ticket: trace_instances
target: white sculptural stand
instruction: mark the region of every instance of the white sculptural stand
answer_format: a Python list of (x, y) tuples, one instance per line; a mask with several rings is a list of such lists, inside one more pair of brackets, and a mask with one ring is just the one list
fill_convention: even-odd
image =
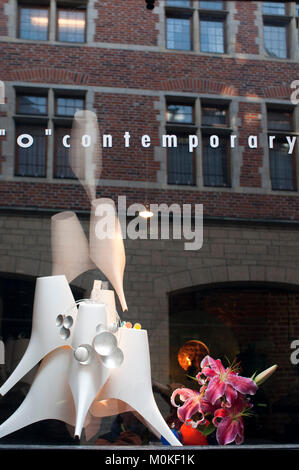
[[(91, 436), (88, 428), (94, 429), (94, 420), (127, 411), (135, 412), (157, 437), (163, 436), (171, 445), (181, 445), (167, 425), (159, 411), (152, 392), (149, 349), (146, 330), (129, 329), (124, 327), (119, 328), (116, 334), (119, 346), (124, 356), (123, 363), (118, 367), (111, 369), (104, 366), (98, 354), (93, 354), (89, 363), (83, 364), (77, 361), (72, 350), (83, 344), (92, 345), (99, 324), (105, 325), (111, 314), (107, 317), (106, 304), (90, 303), (81, 303), (77, 316), (73, 311), (73, 323), (69, 338), (63, 340), (60, 335), (60, 326), (56, 327), (56, 317), (74, 303), (64, 276), (55, 276), (38, 279), (35, 298), (32, 334), (27, 351), (12, 375), (1, 388), (3, 395), (46, 354), (26, 398), (13, 415), (0, 426), (0, 438), (35, 422), (47, 419), (56, 419), (61, 420), (75, 427), (75, 436), (80, 437), (84, 427), (87, 437)], [(64, 289), (66, 294), (60, 298), (56, 295), (51, 296), (53, 302), (42, 302), (44, 286)], [(110, 295), (104, 294), (103, 297), (112, 300)], [(47, 328), (42, 327), (46, 322)]]

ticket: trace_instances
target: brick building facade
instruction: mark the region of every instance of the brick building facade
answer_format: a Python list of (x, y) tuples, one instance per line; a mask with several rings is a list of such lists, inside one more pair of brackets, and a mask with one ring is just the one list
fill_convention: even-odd
[[(291, 154), (287, 154), (286, 137), (296, 137), (299, 126), (299, 110), (291, 96), (295, 90), (291, 85), (299, 76), (298, 26), (299, 3), (241, 1), (209, 2), (176, 0), (156, 1), (154, 10), (148, 11), (143, 0), (35, 1), (0, 0), (1, 79), (5, 85), (5, 104), (0, 104), (0, 129), (5, 129), (5, 135), (0, 136), (0, 274), (2, 282), (2, 337), (6, 339), (24, 329), (22, 313), (16, 314), (15, 323), (7, 318), (7, 288), (15, 285), (20, 304), (29, 313), (28, 299), (22, 301), (22, 282), (33, 282), (37, 276), (51, 275), (50, 216), (62, 210), (74, 210), (88, 231), (89, 201), (83, 188), (70, 172), (66, 150), (58, 143), (71, 127), (72, 113), (76, 107), (92, 110), (97, 114), (101, 133), (113, 135), (113, 147), (103, 149), (103, 169), (97, 192), (99, 197), (127, 196), (127, 203), (204, 204), (204, 244), (199, 251), (186, 251), (181, 240), (125, 240), (126, 253), (125, 290), (129, 308), (128, 319), (140, 322), (149, 332), (153, 379), (162, 382), (184, 380), (176, 358), (179, 347), (190, 338), (206, 342), (212, 355), (250, 357), (247, 366), (279, 364), (280, 369), (265, 390), (269, 413), (261, 414), (261, 439), (288, 440), (287, 425), (298, 418), (299, 401), (293, 397), (299, 386), (298, 368), (290, 362), (290, 342), (299, 339), (299, 249), (298, 232), (299, 210), (298, 188), (299, 174), (299, 142)], [(89, 271), (74, 281), (72, 285), (82, 293), (89, 293), (93, 280), (102, 276), (99, 272)], [(18, 134), (33, 134), (36, 142), (27, 155), (16, 143)], [(178, 149), (162, 147), (163, 134), (178, 135)], [(197, 135), (199, 146), (192, 152), (187, 151), (187, 135)], [(141, 137), (145, 134), (151, 137), (151, 146), (142, 149)], [(212, 135), (219, 136), (219, 148), (211, 149), (210, 141)], [(131, 133), (130, 147), (125, 149), (123, 136), (126, 131)], [(249, 136), (257, 136), (257, 148), (250, 148)], [(269, 135), (276, 135), (274, 147), (269, 149)], [(51, 137), (43, 135), (45, 127), (54, 129)]]

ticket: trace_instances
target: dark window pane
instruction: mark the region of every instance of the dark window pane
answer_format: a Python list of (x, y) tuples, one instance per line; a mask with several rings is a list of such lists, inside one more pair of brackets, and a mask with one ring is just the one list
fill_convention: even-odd
[(66, 42), (85, 42), (85, 25), (86, 27), (85, 12), (83, 11), (60, 10), (58, 10), (58, 40)]
[(226, 109), (217, 108), (217, 107), (204, 106), (202, 110), (202, 124), (206, 126), (220, 125), (225, 126), (227, 125), (226, 118)]
[(23, 114), (43, 114), (43, 115), (47, 113), (47, 98), (45, 97), (35, 96), (23, 95), (19, 95), (18, 98), (18, 113)]
[(27, 8), (23, 7), (20, 10), (20, 38), (26, 39), (39, 40), (47, 40), (48, 36), (48, 9)]
[(291, 114), (290, 112), (268, 111), (268, 129), (271, 130), (278, 130), (287, 131), (292, 130), (291, 121)]
[[(70, 166), (69, 161), (69, 155), (70, 149), (65, 147), (63, 144), (63, 137), (66, 135), (71, 135), (71, 129), (67, 128), (59, 128), (59, 127), (55, 129), (55, 151), (56, 149), (55, 158), (56, 158), (55, 163), (54, 178), (62, 178), (75, 179), (76, 177), (73, 172)], [(68, 139), (69, 144), (70, 139)]]
[(178, 139), (178, 144), (176, 148), (168, 148), (168, 184), (183, 184), (190, 185), (194, 184), (193, 154), (189, 151), (188, 138), (180, 137)]
[(72, 116), (72, 118), (77, 110), (82, 110), (84, 105), (84, 99), (82, 98), (78, 98), (58, 97), (57, 100), (57, 115), (66, 116)]
[(222, 10), (223, 8), (223, 1), (200, 1), (200, 8), (205, 9)]
[(190, 23), (190, 19), (180, 18), (172, 18), (168, 17), (166, 21), (167, 21), (167, 43), (166, 45), (168, 49), (189, 50), (191, 49), (191, 36)]
[(204, 172), (204, 182), (205, 186), (228, 186), (228, 171), (227, 150), (227, 146), (225, 142), (220, 143), (218, 148), (211, 148), (209, 138), (204, 138), (203, 141)]
[(293, 167), (293, 159), (292, 155), (288, 154), (288, 144), (280, 142), (276, 144), (275, 148), (269, 150), (270, 160), (270, 167), (271, 175), (272, 189), (283, 190), (294, 190)]
[(268, 25), (264, 25), (264, 42), (265, 48), (267, 52), (270, 56), (281, 58), (287, 58), (287, 54), (286, 31), (286, 26)]
[(209, 20), (200, 20), (200, 43), (202, 52), (207, 52), (224, 53), (224, 46), (223, 21)]
[(167, 0), (167, 6), (184, 7), (190, 7), (190, 0)]
[(299, 3), (296, 3), (296, 16), (299, 16)]
[(184, 123), (192, 123), (193, 121), (193, 106), (189, 105), (173, 104), (169, 104), (167, 108), (167, 121), (169, 122)]
[(263, 2), (263, 12), (264, 14), (268, 14), (285, 15), (285, 6), (284, 2)]
[[(17, 160), (16, 175), (21, 176), (25, 176), (42, 177), (46, 176), (46, 141), (44, 133), (44, 126), (27, 126), (23, 125), (17, 125), (16, 132), (17, 137), (23, 134), (30, 134), (34, 140), (32, 146), (28, 148), (16, 147), (17, 151)], [(25, 138), (23, 142), (26, 142)]]

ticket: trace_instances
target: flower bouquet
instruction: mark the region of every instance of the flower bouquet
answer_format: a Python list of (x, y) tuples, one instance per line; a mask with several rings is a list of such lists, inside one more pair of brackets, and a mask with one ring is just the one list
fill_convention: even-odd
[(171, 400), (172, 405), (177, 408), (177, 415), (180, 421), (197, 429), (205, 436), (209, 435), (216, 430), (216, 437), (218, 444), (223, 445), (233, 443), (242, 444), (244, 437), (244, 426), (243, 417), (248, 416), (252, 414), (251, 409), (253, 406), (250, 400), (250, 396), (254, 395), (261, 384), (278, 368), (276, 364), (258, 375), (251, 378), (241, 377), (238, 372), (238, 364), (234, 363), (225, 369), (220, 359), (214, 360), (211, 356), (206, 356), (201, 363), (201, 369), (194, 379), (201, 386), (199, 391), (184, 388), (177, 389), (172, 393)]

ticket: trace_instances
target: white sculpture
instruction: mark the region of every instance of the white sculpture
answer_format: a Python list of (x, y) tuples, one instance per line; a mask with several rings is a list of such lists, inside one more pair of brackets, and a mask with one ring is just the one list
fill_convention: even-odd
[[(85, 189), (92, 204), (90, 224), (89, 246), (84, 232), (76, 215), (69, 211), (52, 216), (51, 231), (53, 265), (52, 276), (37, 278), (34, 302), (31, 338), (26, 351), (17, 367), (0, 389), (0, 394), (4, 395), (42, 359), (41, 364), (26, 398), (13, 415), (0, 426), (0, 438), (34, 422), (47, 419), (57, 419), (75, 427), (75, 436), (80, 437), (83, 427), (88, 440), (96, 431), (96, 420), (119, 412), (132, 411), (158, 436), (163, 435), (171, 445), (181, 445), (162, 417), (155, 402), (152, 390), (148, 340), (146, 331), (119, 327), (119, 318), (116, 311), (114, 292), (102, 289), (100, 280), (95, 282), (90, 301), (81, 301), (78, 311), (68, 283), (83, 272), (98, 267), (114, 287), (123, 310), (128, 310), (122, 285), (126, 259), (121, 229), (114, 203), (111, 199), (95, 199), (97, 178), (101, 172), (102, 156), (99, 140), (96, 115), (87, 111), (76, 113), (71, 139), (70, 165)], [(82, 152), (79, 147), (82, 134), (92, 135), (93, 144)], [(106, 238), (99, 228), (107, 215), (112, 229)]]

